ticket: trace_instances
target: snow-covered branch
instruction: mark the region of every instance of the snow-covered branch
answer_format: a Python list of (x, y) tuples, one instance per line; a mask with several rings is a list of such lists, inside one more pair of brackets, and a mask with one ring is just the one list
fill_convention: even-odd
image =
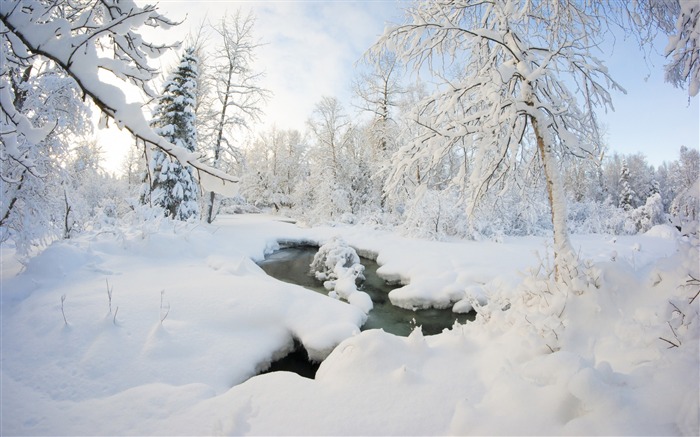
[[(201, 163), (198, 155), (168, 142), (153, 131), (144, 115), (140, 104), (128, 102), (125, 94), (119, 87), (106, 83), (100, 79), (98, 74), (100, 70), (110, 71), (117, 79), (135, 84), (148, 95), (154, 95), (146, 84), (156, 72), (148, 66), (147, 59), (162, 52), (168, 47), (146, 43), (134, 30), (141, 26), (169, 26), (175, 24), (158, 13), (155, 6), (148, 5), (140, 7), (130, 0), (102, 0), (93, 4), (79, 6), (73, 14), (61, 16), (42, 2), (30, 0), (13, 0), (0, 2), (0, 21), (3, 27), (2, 32), (12, 48), (12, 63), (25, 63), (33, 56), (38, 56), (51, 60), (76, 82), (84, 95), (89, 96), (106, 117), (113, 119), (120, 128), (125, 128), (137, 138), (160, 149), (177, 160), (196, 169), (200, 181), (213, 191), (222, 191), (232, 186), (238, 179)], [(11, 114), (12, 110), (7, 104), (8, 99), (4, 97), (2, 101), (3, 113)], [(112, 48), (114, 57), (100, 56), (101, 50)], [(20, 122), (21, 134), (32, 134), (32, 130), (24, 128), (26, 124)]]

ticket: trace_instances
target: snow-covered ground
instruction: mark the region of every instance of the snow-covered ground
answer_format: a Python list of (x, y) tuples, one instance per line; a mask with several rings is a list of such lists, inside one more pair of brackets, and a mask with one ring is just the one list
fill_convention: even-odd
[[(221, 216), (215, 224), (145, 224), (128, 230), (94, 233), (53, 244), (20, 268), (10, 247), (2, 247), (1, 435), (298, 434), (675, 434), (698, 435), (700, 361), (698, 349), (700, 297), (689, 303), (699, 288), (687, 274), (699, 279), (698, 248), (668, 227), (656, 227), (647, 234), (633, 237), (575, 236), (571, 239), (584, 265), (580, 287), (559, 290), (531, 269), (547, 272), (546, 238), (507, 238), (503, 243), (463, 241), (446, 243), (404, 238), (389, 232), (362, 227), (304, 228), (264, 215)], [(478, 307), (477, 321), (426, 338), (417, 330), (407, 339), (375, 330), (358, 331), (366, 316), (358, 307), (270, 278), (255, 264), (284, 241), (326, 242), (339, 235), (362, 254), (377, 254), (382, 276), (409, 284), (392, 292), (391, 301), (404, 307), (447, 306), (459, 301)], [(295, 338), (322, 364), (314, 381), (283, 371), (252, 377), (292, 348)], [(106, 284), (112, 289), (111, 313)]]

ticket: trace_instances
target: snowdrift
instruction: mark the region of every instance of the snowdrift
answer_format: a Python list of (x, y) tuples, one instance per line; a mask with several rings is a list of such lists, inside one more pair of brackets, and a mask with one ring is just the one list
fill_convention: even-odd
[[(485, 434), (698, 434), (699, 351), (698, 306), (699, 275), (698, 246), (668, 227), (633, 237), (589, 236), (572, 238), (582, 260), (587, 260), (588, 288), (582, 292), (552, 289), (547, 276), (547, 240), (540, 238), (511, 238), (501, 244), (488, 242), (437, 243), (402, 238), (390, 233), (358, 227), (304, 229), (263, 216), (224, 216), (213, 226), (161, 223), (159, 228), (143, 226), (91, 234), (51, 245), (17, 274), (11, 248), (3, 247), (2, 312), (2, 435), (37, 435), (368, 434), (407, 435)], [(407, 284), (391, 293), (392, 302), (408, 307), (443, 306), (469, 301), (479, 313), (475, 322), (454, 327), (436, 336), (423, 336), (418, 329), (406, 339), (377, 330), (358, 332), (366, 316), (360, 308), (269, 277), (254, 263), (278, 247), (278, 241), (328, 242), (338, 235), (360, 251), (377, 253), (383, 275)], [(315, 360), (324, 360), (314, 381), (285, 371), (253, 376), (292, 348), (297, 339)], [(106, 285), (112, 288), (111, 311)]]

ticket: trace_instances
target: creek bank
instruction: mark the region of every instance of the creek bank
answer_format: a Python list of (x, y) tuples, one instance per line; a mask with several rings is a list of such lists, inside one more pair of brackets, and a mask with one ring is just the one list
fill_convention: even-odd
[[(462, 324), (474, 320), (476, 312), (456, 313), (449, 308), (445, 309), (434, 308), (410, 310), (392, 305), (388, 295), (391, 290), (401, 287), (401, 283), (395, 282), (389, 283), (377, 274), (378, 265), (370, 253), (360, 252), (360, 261), (365, 268), (363, 273), (365, 279), (358, 285), (357, 289), (368, 294), (374, 306), (361, 330), (380, 329), (398, 336), (407, 336), (419, 325), (424, 335), (434, 335), (452, 327), (456, 323)], [(270, 254), (258, 264), (267, 274), (279, 280), (298, 285), (328, 296), (328, 291), (320, 280), (316, 279), (309, 269), (319, 248), (306, 242), (295, 246), (290, 242), (285, 242), (281, 249)], [(301, 344), (295, 344), (294, 352), (272, 363), (270, 369), (263, 373), (280, 370), (292, 371), (306, 377), (313, 377), (319, 364), (309, 361), (306, 352)]]

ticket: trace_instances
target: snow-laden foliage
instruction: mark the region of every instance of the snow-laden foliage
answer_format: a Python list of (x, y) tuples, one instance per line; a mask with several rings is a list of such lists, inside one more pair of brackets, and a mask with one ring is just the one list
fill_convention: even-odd
[(665, 49), (665, 54), (670, 61), (666, 66), (666, 80), (679, 88), (687, 85), (689, 96), (697, 96), (700, 89), (700, 4), (693, 1), (679, 1), (680, 8), (675, 25), (674, 33), (670, 35), (668, 43)]
[(439, 240), (454, 237), (463, 237), (468, 235), (468, 225), (465, 214), (458, 206), (460, 202), (459, 193), (457, 189), (435, 190), (428, 190), (424, 185), (416, 190), (414, 202), (408, 204), (403, 227), (406, 234), (419, 237)]
[[(184, 53), (179, 65), (165, 83), (163, 93), (158, 99), (151, 124), (157, 133), (171, 143), (192, 152), (197, 150), (196, 116), (195, 112), (198, 69), (198, 61), (190, 47)], [(156, 149), (151, 151), (148, 174), (145, 179), (144, 194), (141, 199), (145, 203), (161, 207), (167, 216), (179, 220), (186, 220), (199, 217), (199, 189), (192, 168), (172, 159), (160, 150)]]
[(324, 286), (329, 292), (329, 296), (345, 300), (349, 303), (358, 307), (368, 314), (373, 307), (371, 299), (366, 293), (357, 290), (357, 282), (364, 280), (364, 268), (356, 251), (351, 247), (342, 238), (336, 237), (320, 247), (310, 266), (311, 273), (319, 280), (324, 282)]
[[(3, 113), (0, 117), (0, 131), (2, 135), (2, 150), (0, 154), (0, 176), (2, 180), (0, 202), (0, 241), (11, 236), (23, 251), (28, 250), (30, 246), (41, 241), (70, 236), (71, 232), (84, 225), (89, 215), (76, 216), (82, 200), (75, 190), (87, 190), (92, 189), (81, 184), (82, 172), (72, 171), (73, 152), (81, 154), (81, 145), (91, 133), (91, 128), (87, 123), (90, 111), (85, 103), (81, 101), (79, 90), (74, 80), (68, 77), (52, 61), (20, 68), (10, 63), (2, 64), (2, 79), (7, 87), (2, 90), (12, 107), (3, 105)], [(18, 128), (15, 123), (23, 118), (34, 127), (33, 131), (46, 130), (48, 135), (37, 137)], [(93, 156), (92, 161), (99, 160), (99, 156)]]
[(306, 173), (304, 155), (306, 148), (305, 141), (300, 132), (295, 130), (281, 130), (274, 127), (268, 131), (261, 133), (251, 146), (246, 149), (245, 158), (246, 166), (242, 177), (241, 190), (242, 194), (246, 196), (252, 204), (264, 207), (272, 206), (278, 211), (282, 208), (289, 208), (294, 206), (294, 197), (297, 185)]
[(391, 51), (417, 72), (426, 67), (440, 82), (439, 89), (416, 109), (415, 120), (424, 128), (419, 136), (398, 151), (394, 159), (392, 180), (398, 181), (419, 162), (425, 161), (427, 172), (442, 172), (445, 159), (456, 149), (464, 149), (463, 156), (473, 156), (473, 162), (465, 158), (460, 161), (460, 174), (449, 182), (467, 191), (475, 205), (495, 183), (509, 177), (522, 163), (529, 145), (537, 151), (546, 178), (557, 254), (565, 257), (570, 250), (567, 240), (565, 200), (555, 153), (594, 154), (601, 139), (594, 109), (612, 107), (608, 88), (620, 88), (609, 76), (606, 66), (590, 52), (600, 30), (600, 22), (589, 15), (586, 5), (572, 1), (544, 0), (528, 2), (509, 0), (486, 2), (465, 0), (456, 2), (435, 2), (417, 3), (407, 11), (409, 24), (390, 27), (374, 48), (375, 52)]
[(125, 128), (140, 140), (161, 150), (184, 164), (195, 168), (197, 177), (214, 189), (222, 191), (228, 190), (237, 179), (199, 162), (197, 155), (167, 141), (151, 129), (142, 111), (141, 103), (128, 101), (124, 90), (100, 78), (100, 74), (108, 74), (125, 88), (136, 87), (151, 97), (155, 96), (148, 83), (159, 71), (149, 65), (149, 60), (165, 52), (169, 47), (148, 42), (138, 31), (142, 27), (167, 28), (176, 24), (157, 12), (156, 5), (138, 6), (133, 0), (106, 0), (97, 2), (69, 1), (8, 0), (0, 2), (1, 43), (0, 65), (3, 70), (0, 76), (0, 105), (3, 119), (2, 142), (14, 157), (18, 137), (24, 137), (30, 144), (37, 145), (50, 134), (51, 125), (34, 126), (29, 118), (18, 109), (13, 101), (10, 81), (6, 70), (15, 67), (23, 70), (36, 62), (52, 61), (64, 76), (72, 78), (83, 95), (89, 97), (102, 112), (104, 122), (112, 118), (120, 128)]
[(630, 211), (634, 206), (637, 202), (637, 196), (630, 186), (629, 179), (629, 170), (626, 162), (623, 158), (622, 165), (619, 182), (620, 188), (620, 202), (619, 206), (626, 211)]
[(630, 213), (628, 220), (633, 223), (633, 227), (629, 233), (643, 233), (648, 231), (655, 226), (668, 223), (667, 216), (664, 212), (663, 206), (660, 194), (656, 193), (647, 198), (645, 204), (637, 208)]
[(683, 233), (688, 234), (696, 234), (700, 233), (700, 177), (694, 183), (678, 194), (674, 200), (671, 207), (674, 223), (677, 227), (681, 228)]

